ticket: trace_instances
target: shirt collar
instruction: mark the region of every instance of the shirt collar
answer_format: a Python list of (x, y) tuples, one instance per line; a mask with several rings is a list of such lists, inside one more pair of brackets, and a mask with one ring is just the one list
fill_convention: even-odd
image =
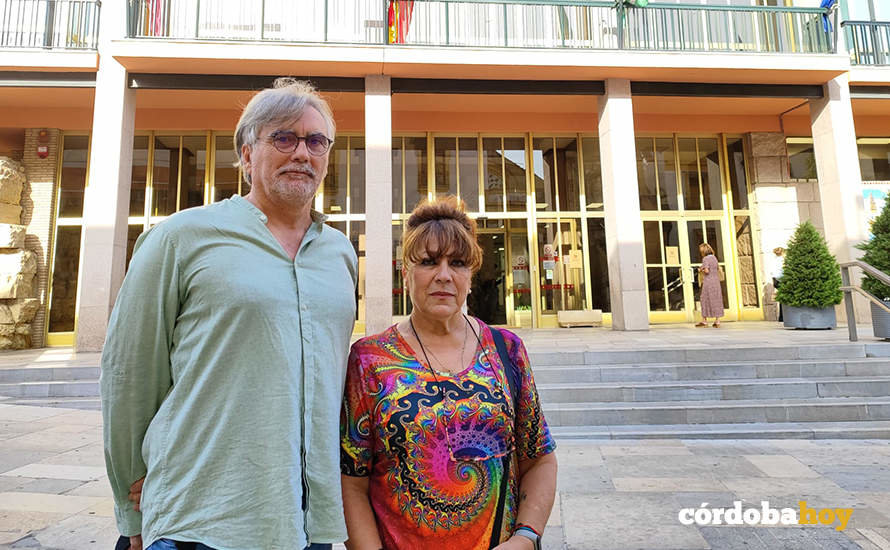
[[(268, 223), (268, 217), (258, 208), (251, 202), (247, 200), (242, 196), (237, 194), (232, 196), (230, 200), (234, 203), (248, 210), (259, 219), (264, 224)], [(310, 213), (312, 223), (310, 227), (315, 227), (319, 230), (321, 229), (321, 225), (328, 219), (328, 216), (311, 208)]]

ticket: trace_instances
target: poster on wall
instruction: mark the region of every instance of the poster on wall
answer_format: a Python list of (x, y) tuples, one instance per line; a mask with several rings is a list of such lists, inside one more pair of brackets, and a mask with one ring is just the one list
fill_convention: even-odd
[(871, 232), (871, 227), (874, 220), (882, 211), (887, 200), (888, 195), (890, 195), (890, 183), (863, 183), (863, 188), (864, 206), (866, 226), (869, 240), (873, 236)]

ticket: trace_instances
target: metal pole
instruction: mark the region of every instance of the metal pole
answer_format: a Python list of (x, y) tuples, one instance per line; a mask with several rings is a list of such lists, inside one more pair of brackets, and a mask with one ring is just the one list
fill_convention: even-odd
[(849, 267), (841, 267), (842, 284), (845, 288), (844, 293), (845, 308), (846, 312), (849, 336), (849, 339), (852, 343), (858, 341), (858, 337), (856, 323), (852, 292), (850, 285), (850, 280)]

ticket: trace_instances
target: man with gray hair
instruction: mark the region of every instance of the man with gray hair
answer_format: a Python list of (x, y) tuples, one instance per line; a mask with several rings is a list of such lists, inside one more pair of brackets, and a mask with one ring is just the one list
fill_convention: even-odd
[(325, 175), (336, 126), (329, 106), (308, 83), (278, 78), (273, 87), (257, 94), (246, 107), (236, 128), (236, 151), (251, 192), (173, 215), (140, 236), (110, 320), (102, 361), (101, 385), (106, 465), (114, 495), (117, 524), (133, 550), (186, 548), (226, 550), (327, 548), (346, 539), (339, 480), (339, 414), (347, 354), (355, 317), (356, 254), (344, 235), (324, 224), (324, 217), (310, 208), (317, 189)]

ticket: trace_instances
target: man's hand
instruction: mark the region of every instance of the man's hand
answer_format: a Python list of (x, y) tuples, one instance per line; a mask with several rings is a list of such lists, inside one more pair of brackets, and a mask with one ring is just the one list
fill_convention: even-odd
[[(129, 550), (143, 550), (143, 544), (141, 534), (129, 537), (130, 543)], [(140, 490), (141, 488), (141, 482), (140, 484)]]
[[(142, 489), (145, 478), (144, 476), (132, 484), (129, 490), (128, 500), (133, 503), (133, 507), (135, 511), (140, 512), (141, 510), (141, 499)], [(132, 546), (132, 541), (130, 546), (135, 550), (141, 550), (141, 536), (138, 549)]]

